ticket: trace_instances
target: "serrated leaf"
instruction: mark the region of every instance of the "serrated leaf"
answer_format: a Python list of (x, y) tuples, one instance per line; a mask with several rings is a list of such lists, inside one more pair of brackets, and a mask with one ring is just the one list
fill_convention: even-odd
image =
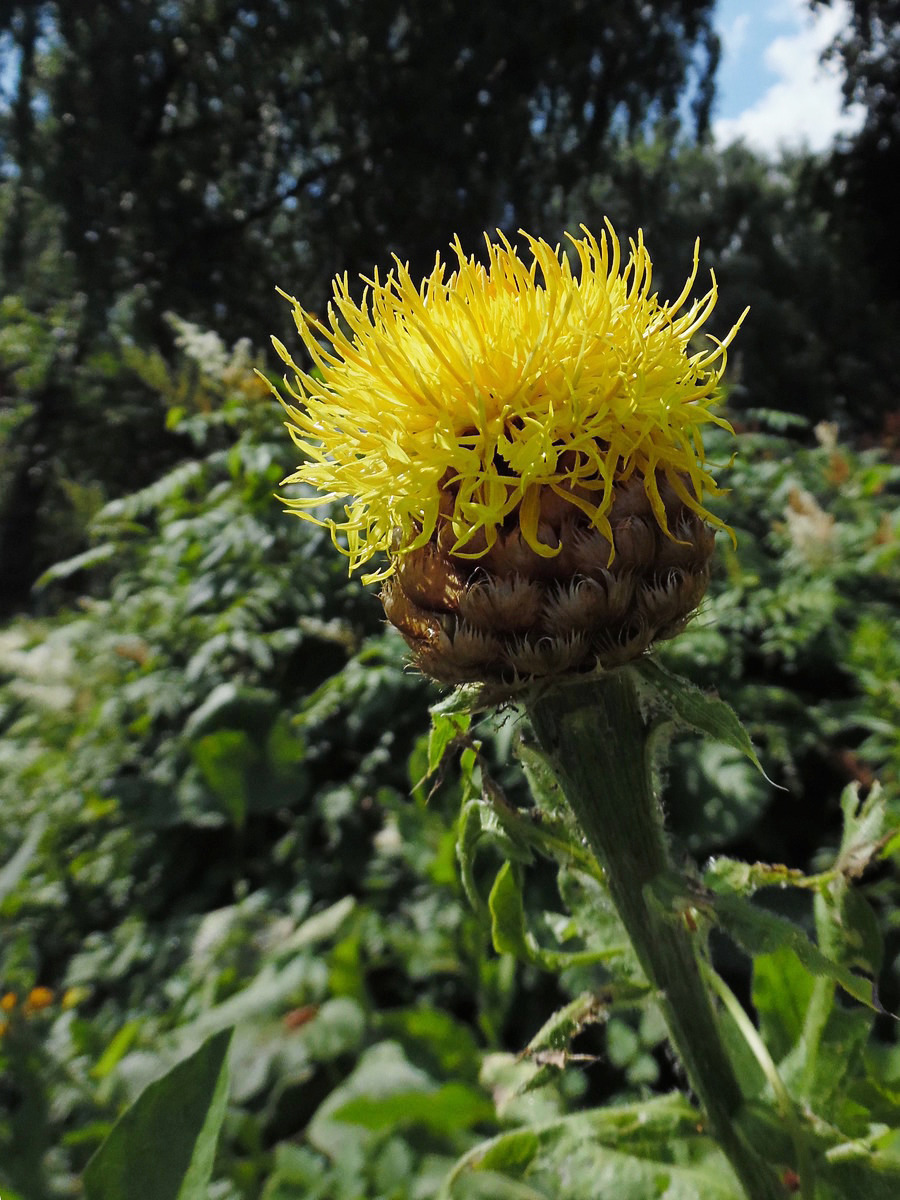
[(470, 713), (458, 712), (447, 714), (440, 713), (432, 709), (432, 723), (428, 741), (428, 776), (432, 775), (439, 767), (448, 749), (459, 736), (467, 732), (471, 721)]
[(598, 1021), (604, 1008), (598, 996), (592, 992), (584, 992), (552, 1015), (531, 1040), (523, 1053), (523, 1057), (530, 1060), (534, 1067), (534, 1073), (516, 1088), (516, 1094), (523, 1094), (545, 1084), (570, 1061), (569, 1047), (572, 1040), (588, 1025)]
[[(483, 1172), (503, 1173), (527, 1184), (532, 1178), (541, 1195), (565, 1195), (566, 1200), (593, 1200), (606, 1193), (631, 1200), (664, 1195), (676, 1200), (741, 1200), (741, 1192), (725, 1160), (709, 1138), (697, 1132), (703, 1125), (696, 1110), (680, 1095), (672, 1094), (633, 1104), (587, 1110), (501, 1134), (473, 1148), (458, 1161), (439, 1192), (439, 1200), (448, 1200), (470, 1194), (455, 1187)], [(672, 1162), (672, 1146), (678, 1144), (678, 1164)], [(565, 1178), (564, 1191), (559, 1186)]]
[(509, 953), (520, 960), (552, 972), (557, 972), (573, 966), (593, 965), (618, 955), (618, 949), (588, 950), (569, 952), (542, 948), (527, 928), (519, 875), (513, 863), (505, 862), (497, 874), (488, 902), (492, 925), (491, 929), (493, 944), (498, 953)]
[(792, 949), (806, 969), (816, 976), (823, 976), (833, 979), (850, 995), (874, 1011), (884, 1012), (877, 1000), (872, 982), (857, 976), (825, 955), (800, 928), (787, 919), (761, 909), (737, 894), (715, 896), (711, 904), (718, 923), (734, 940), (752, 955), (776, 952), (784, 948)]
[(550, 811), (567, 811), (565, 800), (549, 759), (538, 747), (520, 738), (515, 746), (515, 753), (522, 766), (532, 795), (539, 807)]
[(218, 1136), (224, 1116), (228, 1092), (227, 1054), (231, 1038), (231, 1029), (215, 1035), (160, 1079), (150, 1084), (119, 1120), (85, 1168), (83, 1179), (86, 1200), (206, 1200)]
[(662, 708), (677, 727), (695, 731), (730, 746), (745, 756), (771, 784), (760, 762), (748, 734), (734, 710), (717, 696), (705, 693), (686, 680), (669, 672), (652, 658), (643, 658), (632, 667), (640, 682), (640, 689), (645, 700), (649, 698), (651, 704)]
[(859, 784), (854, 782), (844, 789), (841, 796), (841, 805), (844, 817), (844, 829), (836, 866), (842, 873), (850, 877), (858, 877), (880, 851), (891, 833), (896, 832), (890, 828), (886, 800), (883, 790), (877, 782), (871, 788), (862, 803), (859, 797)]

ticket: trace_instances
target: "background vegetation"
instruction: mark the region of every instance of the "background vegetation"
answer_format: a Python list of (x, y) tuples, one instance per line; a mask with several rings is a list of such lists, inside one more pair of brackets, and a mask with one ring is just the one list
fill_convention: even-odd
[[(548, 238), (607, 213), (622, 232), (644, 227), (663, 295), (679, 287), (695, 235), (721, 283), (721, 329), (749, 302), (727, 399), (743, 439), (722, 512), (739, 531), (738, 551), (723, 545), (709, 601), (664, 661), (732, 702), (750, 729), (778, 792), (726, 747), (680, 741), (667, 775), (667, 811), (682, 851), (824, 870), (854, 827), (844, 785), (880, 786), (884, 829), (900, 810), (900, 548), (896, 223), (887, 185), (897, 154), (897, 14), (892, 0), (853, 5), (854, 25), (836, 52), (869, 117), (860, 135), (825, 160), (799, 155), (772, 165), (739, 146), (718, 153), (707, 137), (718, 52), (709, 3), (465, 4), (113, 0), (107, 3), (0, 3), (0, 612), (0, 1188), (5, 1200), (50, 1200), (82, 1194), (81, 1172), (128, 1101), (217, 1032), (235, 1026), (230, 1089), (209, 1195), (223, 1200), (434, 1196), (458, 1156), (496, 1135), (498, 1172), (453, 1194), (525, 1197), (593, 1195), (598, 1170), (614, 1170), (619, 1196), (648, 1196), (646, 1166), (661, 1168), (625, 1118), (598, 1118), (637, 1102), (669, 1139), (672, 1196), (717, 1196), (711, 1148), (688, 1136), (695, 1114), (670, 1099), (677, 1082), (654, 1008), (617, 1003), (583, 1029), (568, 1067), (517, 1058), (555, 1009), (609, 983), (603, 963), (567, 965), (504, 941), (466, 894), (455, 854), (460, 804), (497, 785), (518, 804), (530, 804), (511, 754), (524, 730), (514, 713), (458, 733), (443, 770), (426, 711), (439, 693), (404, 669), (403, 649), (320, 531), (284, 517), (271, 495), (294, 464), (274, 401), (251, 369), (274, 370), (265, 335), (292, 336), (275, 283), (321, 308), (334, 271), (369, 271), (396, 253), (422, 271), (455, 231), (474, 249), (484, 230), (528, 228)], [(809, 1110), (876, 1158), (896, 1140), (900, 1063), (893, 1020), (840, 1007)], [(776, 1060), (790, 1063), (806, 978), (795, 959), (744, 955), (723, 940), (715, 946), (732, 988), (757, 1015)], [(897, 871), (889, 855), (854, 891), (852, 964), (877, 977), (884, 1009), (900, 1010)], [(539, 855), (523, 875), (527, 923), (545, 947), (595, 950), (574, 890)], [(799, 888), (765, 890), (761, 903), (813, 931), (813, 905)], [(511, 840), (490, 828), (499, 847), (479, 855), (466, 882), (486, 896)], [(589, 1131), (605, 1157), (559, 1173)], [(508, 1137), (539, 1122), (546, 1131), (530, 1151)]]

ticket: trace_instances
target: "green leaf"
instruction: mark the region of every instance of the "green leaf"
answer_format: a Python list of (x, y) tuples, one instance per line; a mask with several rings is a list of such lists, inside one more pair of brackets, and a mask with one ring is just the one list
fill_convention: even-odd
[(515, 753), (521, 764), (530, 788), (531, 793), (538, 806), (552, 812), (566, 812), (567, 808), (561, 788), (548, 758), (536, 745), (521, 738), (515, 743)]
[(125, 1023), (117, 1032), (110, 1042), (98, 1061), (91, 1070), (91, 1077), (98, 1079), (104, 1079), (118, 1064), (121, 1059), (130, 1049), (139, 1035), (142, 1023), (139, 1019), (134, 1019)]
[(519, 879), (511, 863), (505, 862), (497, 875), (489, 897), (489, 907), (492, 923), (492, 939), (495, 950), (499, 953), (510, 953), (521, 960), (530, 963), (536, 962), (536, 953), (527, 931)]
[(470, 714), (457, 712), (446, 714), (440, 713), (432, 709), (432, 723), (428, 743), (428, 776), (432, 775), (440, 765), (448, 749), (458, 737), (468, 731), (471, 719)]
[(24, 838), (18, 849), (0, 869), (0, 904), (15, 888), (26, 872), (46, 828), (49, 818), (40, 812), (31, 822)]
[(228, 1092), (227, 1054), (231, 1038), (230, 1029), (211, 1037), (199, 1050), (149, 1086), (124, 1113), (86, 1167), (83, 1178), (86, 1200), (206, 1200), (218, 1135), (223, 1120)]
[(44, 571), (33, 584), (33, 588), (37, 591), (41, 590), (51, 583), (68, 578), (80, 571), (89, 569), (94, 566), (111, 559), (118, 553), (118, 547), (113, 543), (104, 543), (87, 550), (62, 562), (56, 563)]
[(483, 1052), (471, 1026), (451, 1016), (441, 1009), (423, 1006), (407, 1009), (393, 1009), (380, 1015), (379, 1026), (408, 1046), (413, 1046), (418, 1058), (435, 1061), (442, 1075), (456, 1079), (467, 1078), (471, 1081), (477, 1080)]
[(558, 1195), (570, 1200), (593, 1200), (606, 1194), (631, 1200), (645, 1200), (654, 1195), (680, 1200), (738, 1200), (742, 1195), (723, 1157), (708, 1137), (697, 1133), (701, 1125), (697, 1111), (677, 1092), (633, 1104), (592, 1109), (502, 1133), (467, 1152), (456, 1164), (439, 1193), (440, 1200), (470, 1195), (457, 1186), (485, 1172), (503, 1173), (524, 1184), (533, 1183), (539, 1196)]
[(717, 696), (705, 693), (686, 680), (669, 672), (650, 657), (639, 660), (632, 668), (640, 681), (639, 685), (642, 699), (667, 713), (676, 728), (689, 729), (731, 746), (745, 755), (763, 776), (768, 780), (748, 734), (734, 710)]
[(767, 1046), (776, 1062), (785, 1057), (798, 1041), (803, 1033), (807, 1010), (814, 987), (814, 978), (801, 962), (795, 951), (785, 945), (768, 954), (759, 954), (754, 961), (752, 1000), (760, 1021), (760, 1030)]
[(817, 1183), (816, 1200), (896, 1200), (900, 1192), (900, 1163), (874, 1155), (861, 1148), (857, 1143), (851, 1143), (833, 1149), (823, 1166), (817, 1166)]
[(265, 736), (277, 714), (278, 702), (276, 694), (269, 690), (226, 682), (215, 687), (203, 702), (190, 715), (185, 725), (185, 735), (191, 739), (198, 739), (208, 734), (226, 729), (247, 731), (251, 734)]
[(870, 789), (864, 801), (859, 800), (859, 784), (854, 782), (844, 789), (841, 796), (841, 805), (844, 817), (844, 829), (836, 866), (842, 873), (850, 877), (858, 877), (880, 851), (891, 833), (897, 832), (890, 827), (885, 793), (877, 781)]
[(740, 945), (752, 955), (776, 952), (785, 948), (791, 949), (806, 969), (816, 976), (823, 976), (833, 979), (850, 995), (874, 1011), (883, 1012), (876, 998), (872, 982), (855, 975), (844, 967), (834, 962), (819, 950), (800, 928), (787, 919), (761, 909), (739, 895), (716, 895), (711, 905), (718, 923)]
[(331, 1113), (331, 1120), (361, 1125), (370, 1130), (398, 1129), (413, 1126), (424, 1127), (435, 1133), (452, 1132), (469, 1128), (480, 1123), (493, 1121), (495, 1116), (494, 1106), (482, 1092), (462, 1083), (449, 1083), (433, 1091), (416, 1090), (396, 1093), (386, 1097), (357, 1096)]
[(481, 701), (483, 689), (481, 685), (465, 685), (456, 688), (446, 697), (429, 708), (433, 716), (447, 716), (455, 714), (470, 714), (482, 706)]
[(807, 1088), (808, 1102), (817, 1114), (830, 1122), (848, 1136), (855, 1137), (865, 1133), (870, 1124), (870, 1115), (851, 1094), (854, 1078), (858, 1078), (858, 1071), (874, 1019), (868, 1011), (857, 1008), (851, 1009), (833, 1005), (816, 1048), (815, 1064)]
[(491, 928), (493, 944), (498, 953), (508, 953), (525, 962), (555, 973), (570, 967), (596, 964), (618, 956), (619, 948), (567, 952), (542, 948), (527, 929), (519, 873), (512, 863), (505, 862), (497, 875), (488, 901), (492, 924)]
[(884, 956), (884, 941), (875, 911), (859, 890), (848, 888), (840, 899), (839, 914), (840, 954), (834, 953), (835, 947), (830, 948), (835, 957), (839, 959), (842, 965), (860, 970), (873, 977), (877, 977), (882, 967)]
[(351, 1074), (335, 1087), (319, 1106), (307, 1127), (306, 1139), (315, 1149), (336, 1161), (360, 1145), (366, 1145), (371, 1141), (373, 1132), (364, 1125), (354, 1126), (335, 1118), (334, 1114), (356, 1099), (377, 1102), (386, 1101), (398, 1094), (407, 1097), (414, 1092), (429, 1094), (437, 1090), (435, 1082), (429, 1074), (411, 1063), (395, 1041), (378, 1042), (361, 1054)]
[(762, 888), (771, 886), (784, 887), (813, 888), (819, 886), (815, 879), (805, 876), (799, 869), (791, 868), (781, 864), (751, 863), (720, 856), (712, 860), (703, 875), (704, 886), (717, 893), (738, 893), (748, 897)]
[(248, 806), (249, 782), (260, 763), (261, 754), (246, 732), (236, 729), (223, 729), (200, 738), (191, 744), (191, 753), (206, 782), (224, 807), (237, 828), (243, 827), (246, 819)]
[(482, 803), (476, 800), (472, 800), (462, 806), (458, 829), (456, 848), (463, 888), (469, 902), (476, 911), (481, 911), (484, 906), (476, 884), (474, 873), (474, 864), (478, 844), (483, 834), (481, 817)]
[(587, 1026), (599, 1021), (605, 1008), (594, 992), (584, 992), (551, 1016), (529, 1043), (522, 1057), (528, 1060), (534, 1071), (517, 1086), (515, 1094), (523, 1094), (542, 1086), (567, 1065), (571, 1058), (569, 1047), (572, 1040)]

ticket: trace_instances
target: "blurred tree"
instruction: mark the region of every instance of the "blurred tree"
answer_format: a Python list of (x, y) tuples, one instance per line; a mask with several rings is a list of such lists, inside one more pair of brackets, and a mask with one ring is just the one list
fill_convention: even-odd
[(835, 219), (832, 190), (823, 187), (829, 168), (819, 159), (805, 155), (786, 156), (773, 164), (739, 143), (718, 151), (711, 144), (692, 145), (660, 135), (633, 141), (572, 189), (560, 221), (570, 227), (582, 220), (595, 227), (605, 212), (624, 229), (639, 219), (654, 257), (655, 283), (663, 297), (679, 292), (691, 243), (700, 235), (702, 274), (712, 268), (723, 285), (716, 320), (721, 331), (729, 328), (747, 305), (751, 311), (730, 354), (731, 405), (737, 409), (769, 409), (800, 414), (812, 422), (838, 419), (848, 432), (876, 432), (897, 404), (896, 381), (900, 373), (900, 348), (894, 333), (898, 314), (879, 297), (875, 272), (860, 254), (858, 231)]
[(719, 45), (711, 23), (712, 0), (549, 6), (534, 0), (477, 7), (450, 0), (399, 0), (242, 3), (238, 0), (0, 0), (0, 141), (5, 161), (0, 177), (0, 291), (20, 296), (61, 348), (38, 391), (20, 392), (18, 347), (0, 344), (0, 372), (6, 371), (7, 440), (16, 429), (0, 500), (0, 611), (26, 602), (31, 581), (44, 565), (78, 548), (76, 527), (60, 518), (66, 486), (102, 485), (112, 495), (153, 479), (180, 450), (162, 432), (158, 403), (123, 362), (122, 343), (172, 345), (163, 314), (172, 310), (232, 337), (290, 320), (273, 294), (276, 281), (302, 292), (314, 306), (324, 302), (335, 271), (369, 271), (395, 251), (421, 271), (456, 231), (469, 247), (494, 225), (540, 227), (592, 164), (612, 156), (615, 146), (664, 115), (678, 128), (685, 88), (690, 86), (695, 128), (706, 128)]
[[(846, 104), (859, 103), (865, 108), (865, 119), (860, 132), (840, 145), (832, 156), (824, 183), (834, 188), (836, 217), (853, 229), (884, 298), (897, 302), (896, 268), (900, 257), (900, 232), (896, 218), (895, 188), (888, 181), (897, 179), (900, 172), (900, 0), (848, 0), (849, 22), (827, 53), (839, 61), (844, 71), (843, 90)], [(814, 8), (834, 0), (812, 0)]]
[[(45, 192), (62, 214), (63, 239), (97, 328), (117, 296), (133, 291), (153, 322), (166, 307), (222, 329), (229, 336), (271, 323), (273, 273), (289, 284), (321, 289), (337, 268), (367, 269), (393, 251), (424, 262), (457, 231), (470, 244), (488, 227), (540, 223), (551, 186), (569, 187), (620, 138), (646, 125), (655, 114), (676, 114), (686, 84), (692, 81), (695, 123), (701, 131), (707, 122), (719, 45), (711, 23), (712, 0), (690, 0), (549, 6), (536, 0), (502, 0), (485, 8), (447, 0), (380, 0), (362, 5), (340, 0), (258, 4), (229, 0), (68, 0), (64, 3), (3, 5), (0, 21), (18, 47), (19, 83), (11, 123), (39, 109), (50, 139)], [(35, 29), (43, 27), (41, 79), (36, 81)], [(24, 154), (28, 139), (19, 135), (14, 151)]]

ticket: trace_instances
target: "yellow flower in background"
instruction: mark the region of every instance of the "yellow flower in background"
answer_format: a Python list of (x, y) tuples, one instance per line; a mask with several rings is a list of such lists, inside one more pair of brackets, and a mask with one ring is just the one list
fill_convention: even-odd
[[(400, 261), (383, 281), (376, 272), (356, 304), (346, 277), (336, 279), (326, 324), (290, 297), (297, 326), (316, 370), (302, 371), (280, 341), (273, 344), (294, 375), (286, 380), (288, 429), (307, 460), (284, 483), (306, 485), (312, 492), (285, 501), (299, 516), (327, 525), (353, 570), (385, 551), (392, 560), (366, 580), (390, 576), (399, 557), (430, 542), (442, 516), (452, 531), (454, 556), (477, 559), (491, 551), (504, 525), (515, 518), (525, 542), (539, 557), (557, 556), (562, 545), (539, 529), (549, 493), (584, 516), (616, 552), (609, 519), (616, 487), (638, 479), (659, 527), (670, 534), (661, 485), (665, 483), (695, 515), (721, 529), (721, 522), (703, 506), (703, 495), (718, 492), (703, 455), (702, 426), (710, 422), (731, 429), (712, 409), (735, 327), (709, 349), (691, 350), (690, 343), (712, 313), (718, 295), (714, 277), (704, 297), (689, 300), (698, 270), (698, 246), (681, 296), (663, 304), (651, 290), (652, 264), (640, 233), (624, 265), (619, 242), (609, 224), (598, 240), (584, 228), (582, 238), (568, 236), (575, 257), (525, 234), (531, 261), (524, 262), (505, 238), (487, 244), (487, 265), (466, 257), (457, 240), (452, 274), (438, 256), (432, 272), (418, 287)], [(343, 517), (320, 519), (311, 511), (330, 501), (344, 502)]]

